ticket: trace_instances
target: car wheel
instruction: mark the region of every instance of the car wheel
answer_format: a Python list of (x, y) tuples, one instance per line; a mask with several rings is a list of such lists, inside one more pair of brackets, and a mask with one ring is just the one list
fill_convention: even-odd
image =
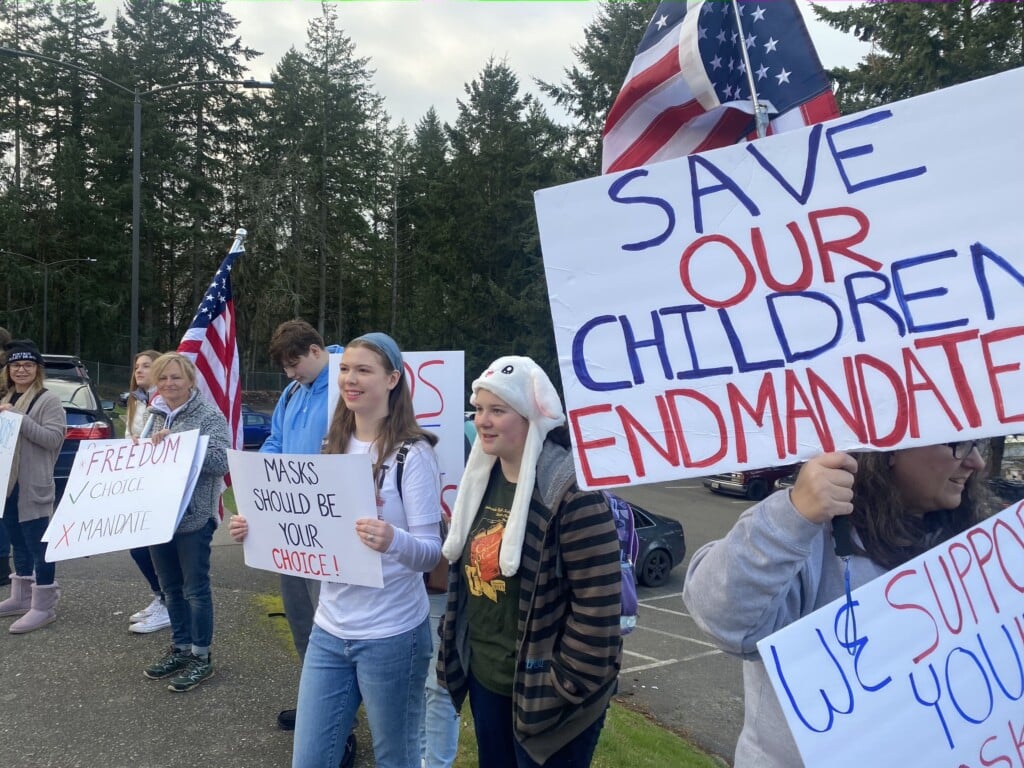
[(748, 485), (747, 492), (747, 498), (751, 500), (758, 501), (764, 498), (768, 495), (768, 486), (766, 481), (762, 479), (755, 479)]
[(638, 579), (643, 586), (650, 587), (659, 587), (664, 585), (668, 580), (672, 565), (671, 557), (665, 549), (655, 549), (648, 553), (638, 571)]

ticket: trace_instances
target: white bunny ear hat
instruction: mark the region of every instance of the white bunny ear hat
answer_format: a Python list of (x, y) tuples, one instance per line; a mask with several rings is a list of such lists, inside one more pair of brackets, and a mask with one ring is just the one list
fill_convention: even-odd
[[(481, 387), (500, 398), (529, 422), (515, 494), (503, 535), (499, 558), (501, 573), (508, 577), (518, 572), (529, 507), (536, 479), (536, 466), (547, 434), (554, 428), (564, 423), (565, 418), (558, 394), (545, 372), (530, 357), (506, 356), (496, 359), (472, 384), (471, 404), (476, 405), (476, 393)], [(442, 552), (449, 561), (456, 561), (462, 554), (468, 534), (486, 489), (496, 457), (483, 453), (478, 436), (468, 458), (454, 507), (450, 528)]]

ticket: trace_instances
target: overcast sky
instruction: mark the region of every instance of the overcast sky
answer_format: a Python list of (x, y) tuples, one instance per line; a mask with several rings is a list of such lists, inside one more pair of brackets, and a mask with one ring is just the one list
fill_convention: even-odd
[[(571, 0), (484, 2), (477, 0), (357, 0), (335, 3), (341, 28), (353, 42), (358, 56), (369, 57), (376, 90), (385, 98), (385, 108), (396, 122), (403, 119), (412, 127), (433, 105), (443, 121), (452, 122), (458, 117), (456, 99), (464, 98), (464, 85), (477, 77), (490, 56), (507, 62), (519, 77), (521, 90), (538, 94), (532, 78), (561, 83), (564, 69), (576, 62), (571, 48), (582, 45), (585, 27), (594, 19), (599, 7), (598, 0)], [(226, 0), (226, 11), (237, 19), (243, 43), (265, 54), (250, 64), (252, 77), (266, 79), (288, 48), (304, 49), (309, 20), (321, 14), (318, 0)], [(851, 37), (809, 20), (809, 28), (824, 66), (853, 65), (867, 49)], [(96, 7), (111, 20), (117, 0), (101, 0)], [(799, 0), (808, 19), (811, 14), (806, 0)], [(563, 120), (562, 113), (552, 110), (552, 116)]]

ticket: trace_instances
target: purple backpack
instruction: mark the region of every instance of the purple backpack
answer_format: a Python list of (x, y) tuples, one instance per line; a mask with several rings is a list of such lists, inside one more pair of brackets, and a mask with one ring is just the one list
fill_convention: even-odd
[(639, 539), (636, 533), (632, 508), (625, 500), (607, 491), (603, 491), (615, 521), (620, 546), (621, 594), (620, 630), (622, 635), (628, 634), (636, 627), (638, 612), (638, 601), (635, 571), (635, 564), (639, 551)]

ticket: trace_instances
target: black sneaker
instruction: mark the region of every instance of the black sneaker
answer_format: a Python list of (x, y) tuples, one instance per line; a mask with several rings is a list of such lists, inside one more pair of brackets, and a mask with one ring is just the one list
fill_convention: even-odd
[(356, 736), (353, 730), (349, 735), (346, 742), (343, 755), (338, 768), (353, 768), (357, 746)]
[(180, 675), (173, 678), (168, 686), (168, 690), (176, 692), (184, 692), (192, 689), (208, 678), (213, 676), (214, 670), (211, 656), (201, 657), (190, 654), (187, 665)]
[(295, 729), (297, 709), (288, 709), (280, 712), (277, 717), (278, 726), (281, 730), (288, 731), (292, 731)]
[(148, 678), (156, 680), (166, 678), (185, 668), (188, 664), (191, 658), (191, 653), (186, 650), (182, 650), (171, 646), (162, 658), (145, 669), (143, 674)]

